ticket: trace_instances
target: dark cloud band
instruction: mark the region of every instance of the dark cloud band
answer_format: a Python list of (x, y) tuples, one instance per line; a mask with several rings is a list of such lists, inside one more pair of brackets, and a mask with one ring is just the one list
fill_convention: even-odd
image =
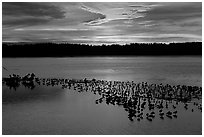
[(17, 2), (11, 2), (7, 3), (3, 2), (2, 4), (3, 6), (2, 11), (3, 15), (12, 16), (25, 16), (42, 17), (47, 16), (49, 17), (58, 19), (66, 17), (64, 15), (65, 12), (60, 9), (60, 8), (50, 4), (51, 3), (29, 3), (21, 2), (15, 3)]

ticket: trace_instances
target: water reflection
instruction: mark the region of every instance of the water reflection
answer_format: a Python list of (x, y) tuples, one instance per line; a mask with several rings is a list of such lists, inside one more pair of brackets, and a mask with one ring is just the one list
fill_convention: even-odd
[[(162, 84), (149, 84), (146, 82), (136, 83), (133, 81), (114, 81), (98, 80), (94, 79), (90, 80), (86, 79), (68, 79), (46, 78), (36, 78), (34, 73), (25, 75), (24, 78), (14, 74), (8, 78), (3, 78), (3, 83), (11, 89), (15, 90), (22, 85), (31, 90), (33, 90), (37, 85), (54, 86), (61, 86), (61, 88), (66, 89), (66, 88), (75, 90), (79, 92), (90, 92), (99, 96), (99, 98), (95, 101), (96, 105), (104, 102), (108, 105), (115, 105), (120, 106), (128, 113), (128, 117), (130, 121), (146, 119), (151, 122), (157, 115), (160, 119), (164, 119), (166, 117), (172, 119), (178, 117), (178, 112), (177, 108), (179, 103), (183, 103), (183, 106), (186, 110), (189, 109), (189, 105), (194, 99), (200, 100), (202, 97), (202, 88), (197, 86), (190, 86), (182, 85), (172, 86), (168, 84), (164, 85)], [(202, 112), (202, 104), (194, 101), (192, 105), (196, 108), (191, 108), (192, 113), (196, 109)]]
[(11, 75), (9, 75), (9, 78), (3, 78), (3, 84), (7, 84), (5, 85), (9, 87), (9, 89), (13, 89), (15, 90), (21, 85), (26, 86), (24, 87), (31, 89), (32, 91), (35, 87), (35, 81), (38, 84), (40, 84), (39, 78), (36, 78), (34, 73), (29, 74), (31, 73), (27, 74), (27, 75), (23, 77), (19, 77), (21, 76), (15, 74)]

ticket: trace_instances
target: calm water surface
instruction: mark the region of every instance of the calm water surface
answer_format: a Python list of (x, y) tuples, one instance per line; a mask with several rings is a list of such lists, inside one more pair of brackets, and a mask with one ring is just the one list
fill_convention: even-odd
[(133, 81), (155, 83), (178, 84), (193, 85), (202, 86), (202, 57), (78, 57), (74, 58), (4, 58), (2, 64), (9, 71), (3, 70), (3, 77), (7, 77), (11, 73), (16, 73), (21, 75), (25, 75), (28, 73), (33, 72), (39, 77), (44, 77), (51, 78), (49, 77), (62, 78), (91, 78), (109, 80)]
[[(99, 95), (91, 92), (82, 92), (80, 93), (71, 89), (63, 89), (59, 86), (52, 87), (42, 86), (36, 86), (33, 91), (22, 86), (15, 91), (3, 85), (2, 126), (3, 134), (202, 134), (202, 113), (191, 104), (193, 103), (189, 103), (189, 109), (184, 109), (183, 103), (179, 103), (177, 110), (178, 110), (178, 117), (176, 118), (170, 119), (166, 117), (163, 120), (156, 116), (154, 120), (151, 122), (145, 119), (139, 121), (135, 120), (131, 122), (128, 118), (128, 114), (123, 107), (115, 105), (107, 104), (104, 102), (96, 105), (95, 100), (99, 98)], [(39, 77), (48, 78), (52, 77), (63, 78), (92, 78), (109, 80), (136, 81), (140, 82), (145, 81), (152, 83), (160, 83), (194, 85), (201, 86), (202, 82), (202, 61), (201, 57), (89, 57), (85, 58), (17, 58), (13, 59), (5, 58), (3, 60), (3, 65), (9, 71), (3, 70), (3, 77), (7, 77), (9, 74), (16, 73), (22, 75), (33, 72)], [(158, 116), (158, 111), (156, 108), (155, 112)], [(201, 100), (194, 100), (201, 103)], [(193, 107), (194, 112), (190, 111)], [(167, 110), (171, 110), (174, 108), (170, 108)]]

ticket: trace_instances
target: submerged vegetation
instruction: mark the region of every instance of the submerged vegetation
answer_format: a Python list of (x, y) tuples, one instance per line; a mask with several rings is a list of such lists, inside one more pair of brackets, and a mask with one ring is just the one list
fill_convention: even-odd
[(177, 55), (175, 56), (184, 55), (202, 55), (202, 42), (187, 42), (185, 43), (168, 43), (170, 44), (162, 43), (134, 43), (122, 45), (117, 44), (107, 45), (97, 45), (81, 44), (59, 43), (3, 43), (2, 46), (2, 56), (5, 57), (59, 57), (80, 56), (139, 56), (143, 55), (148, 56), (146, 55), (154, 56)]

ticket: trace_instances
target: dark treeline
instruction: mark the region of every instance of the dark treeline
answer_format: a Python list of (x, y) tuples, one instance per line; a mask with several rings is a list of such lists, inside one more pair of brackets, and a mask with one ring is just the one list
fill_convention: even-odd
[(175, 56), (184, 55), (202, 55), (202, 42), (187, 42), (185, 43), (171, 43), (167, 44), (163, 43), (134, 43), (122, 45), (117, 44), (107, 45), (103, 45), (97, 46), (85, 44), (80, 44), (58, 43), (3, 43), (2, 46), (2, 56), (5, 57), (56, 57), (77, 56), (136, 56), (147, 55), (154, 56), (177, 55)]

